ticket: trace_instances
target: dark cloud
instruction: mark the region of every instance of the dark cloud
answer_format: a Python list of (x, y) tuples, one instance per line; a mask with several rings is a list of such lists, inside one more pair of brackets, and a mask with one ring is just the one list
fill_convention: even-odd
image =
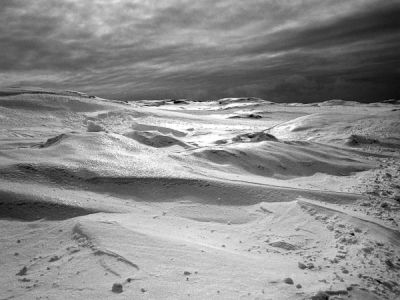
[(358, 0), (316, 1), (257, 1), (186, 1), (178, 0), (149, 2), (145, 1), (109, 0), (84, 1), (64, 0), (55, 2), (50, 0), (25, 1), (21, 0), (2, 0), (0, 7), (0, 84), (7, 85), (25, 84), (77, 89), (105, 96), (129, 99), (183, 97), (204, 99), (243, 95), (260, 97), (277, 101), (312, 101), (336, 98), (368, 101), (399, 97), (400, 91), (397, 83), (399, 79), (400, 5), (398, 1)]

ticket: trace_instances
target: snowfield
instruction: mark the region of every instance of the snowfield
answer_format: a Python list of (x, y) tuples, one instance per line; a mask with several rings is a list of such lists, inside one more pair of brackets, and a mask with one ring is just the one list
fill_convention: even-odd
[(77, 92), (33, 89), (9, 89), (0, 91), (0, 299), (333, 299), (398, 299), (400, 291), (400, 103), (392, 101), (363, 104), (352, 101), (334, 100), (310, 104), (280, 104), (256, 98), (225, 98), (218, 101), (196, 102), (185, 100), (147, 100), (132, 102), (104, 99)]

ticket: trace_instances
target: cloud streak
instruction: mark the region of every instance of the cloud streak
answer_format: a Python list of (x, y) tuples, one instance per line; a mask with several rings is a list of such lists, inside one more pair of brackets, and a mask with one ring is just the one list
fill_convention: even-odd
[(181, 1), (108, 1), (104, 0), (88, 1), (62, 0), (55, 5), (51, 0), (26, 1), (22, 0), (2, 0), (0, 11), (0, 80), (2, 85), (37, 85), (81, 90), (108, 97), (129, 99), (183, 97), (198, 99), (211, 99), (230, 96), (255, 96), (276, 101), (313, 101), (337, 98), (369, 101), (400, 97), (400, 90), (398, 86), (399, 72), (400, 20), (400, 4), (396, 1), (361, 0), (349, 1), (257, 1)]

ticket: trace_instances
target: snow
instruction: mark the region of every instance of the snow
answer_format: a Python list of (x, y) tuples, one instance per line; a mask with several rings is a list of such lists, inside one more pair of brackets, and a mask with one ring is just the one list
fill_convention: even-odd
[(0, 259), (2, 263), (0, 274), (0, 298), (5, 299), (240, 299), (306, 299), (329, 296), (341, 299), (393, 299), (400, 294), (400, 213), (400, 111), (397, 103), (379, 103), (368, 105), (340, 100), (332, 100), (311, 105), (275, 103), (256, 98), (227, 98), (216, 101), (202, 102), (162, 100), (127, 103), (120, 101), (103, 99), (72, 91), (62, 92), (30, 88), (0, 91)]

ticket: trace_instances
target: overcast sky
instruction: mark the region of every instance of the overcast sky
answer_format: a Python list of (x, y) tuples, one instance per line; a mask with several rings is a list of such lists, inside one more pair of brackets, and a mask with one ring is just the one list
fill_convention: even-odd
[(234, 96), (253, 96), (275, 101), (319, 101), (338, 98), (349, 100), (367, 101), (400, 98), (400, 1), (380, 0), (278, 0), (274, 1), (244, 0), (231, 1), (203, 0), (138, 1), (118, 0), (0, 0), (0, 86), (23, 85), (75, 89), (106, 97), (129, 99), (150, 99), (171, 98), (212, 99)]

